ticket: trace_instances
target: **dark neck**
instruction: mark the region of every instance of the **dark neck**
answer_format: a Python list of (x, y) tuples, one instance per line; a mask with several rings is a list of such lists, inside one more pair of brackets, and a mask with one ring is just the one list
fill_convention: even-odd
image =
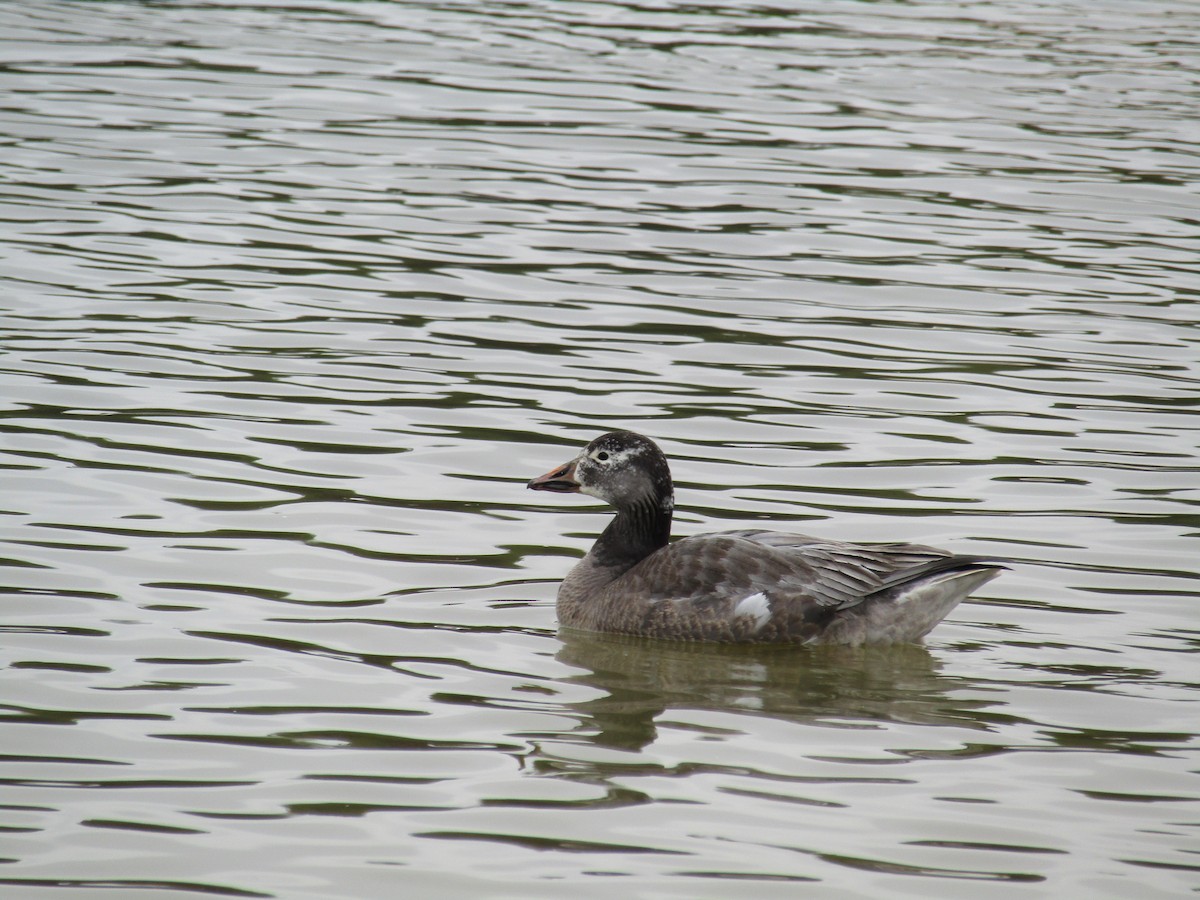
[(672, 497), (662, 498), (648, 498), (643, 502), (618, 509), (617, 514), (597, 540), (591, 553), (597, 563), (606, 568), (617, 568), (624, 571), (669, 542), (672, 518)]

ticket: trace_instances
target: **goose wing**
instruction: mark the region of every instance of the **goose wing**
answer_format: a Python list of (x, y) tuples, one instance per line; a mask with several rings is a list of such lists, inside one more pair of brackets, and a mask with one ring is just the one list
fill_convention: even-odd
[(605, 588), (600, 606), (618, 614), (620, 621), (605, 622), (605, 629), (696, 640), (741, 641), (802, 641), (816, 639), (837, 613), (863, 603), (871, 595), (948, 568), (955, 568), (974, 558), (958, 557), (934, 548), (907, 544), (861, 545), (770, 531), (733, 531), (684, 538), (647, 557)]

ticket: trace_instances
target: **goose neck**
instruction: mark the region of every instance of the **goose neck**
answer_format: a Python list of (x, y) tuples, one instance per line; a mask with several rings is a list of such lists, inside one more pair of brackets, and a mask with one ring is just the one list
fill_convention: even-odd
[(647, 500), (623, 506), (598, 539), (592, 553), (599, 562), (607, 567), (623, 566), (627, 568), (669, 543), (672, 518), (672, 505), (669, 500), (662, 502), (648, 498)]

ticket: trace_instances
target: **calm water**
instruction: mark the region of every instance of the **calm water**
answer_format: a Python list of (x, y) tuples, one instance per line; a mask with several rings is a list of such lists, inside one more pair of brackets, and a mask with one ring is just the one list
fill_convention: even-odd
[[(20, 898), (730, 897), (1176, 897), (1200, 890), (1200, 451), (1200, 160), (1200, 6), (1187, 2), (799, 2), (770, 5), (575, 2), (207, 2), (0, 4), (2, 547), (0, 894)], [(919, 646), (861, 651), (681, 647), (555, 634), (554, 586), (606, 521), (592, 501), (527, 493), (523, 483), (612, 426), (648, 432), (673, 456), (681, 507), (676, 533), (763, 525), (856, 540), (916, 540), (1017, 561)]]

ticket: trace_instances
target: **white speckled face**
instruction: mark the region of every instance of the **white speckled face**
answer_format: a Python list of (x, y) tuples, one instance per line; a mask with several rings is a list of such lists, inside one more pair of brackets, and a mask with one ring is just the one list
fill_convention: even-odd
[(647, 487), (639, 483), (639, 470), (636, 462), (641, 455), (637, 448), (611, 448), (588, 446), (578, 458), (576, 466), (576, 476), (582, 492), (618, 506), (617, 500), (643, 494)]
[(575, 460), (575, 475), (581, 493), (587, 494), (619, 507), (655, 500), (660, 507), (670, 511), (673, 507), (673, 494), (668, 466), (665, 458), (657, 446), (648, 439), (628, 432), (612, 432), (592, 441)]
[(603, 448), (585, 449), (584, 453), (593, 461), (604, 467), (617, 469), (629, 464), (630, 459), (638, 455), (640, 451), (636, 448), (623, 448), (610, 450)]

